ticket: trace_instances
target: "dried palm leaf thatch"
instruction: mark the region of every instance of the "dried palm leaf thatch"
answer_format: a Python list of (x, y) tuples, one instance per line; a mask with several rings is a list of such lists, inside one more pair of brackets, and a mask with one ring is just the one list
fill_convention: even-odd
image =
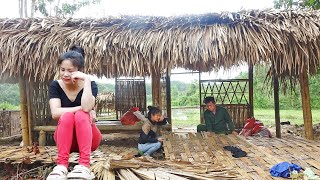
[(192, 70), (211, 71), (222, 67), (229, 68), (243, 63), (256, 64), (262, 62), (272, 63), (276, 64), (276, 73), (288, 76), (297, 76), (304, 68), (311, 74), (315, 72), (319, 66), (320, 52), (320, 11), (302, 10), (291, 10), (283, 11), (265, 10), (261, 11), (253, 10), (234, 13), (209, 14), (168, 17), (150, 17), (132, 16), (110, 17), (102, 19), (59, 19), (55, 18), (37, 19), (0, 19), (0, 73), (8, 72), (12, 77), (21, 73), (30, 78), (44, 81), (53, 77), (58, 56), (65, 51), (73, 44), (77, 44), (83, 47), (86, 53), (86, 70), (90, 73), (100, 76), (104, 75), (108, 77), (121, 76), (141, 76), (150, 75), (152, 69), (158, 69), (163, 72), (174, 67), (181, 67)]
[(190, 178), (197, 179), (208, 179), (212, 178), (227, 179), (241, 179), (241, 176), (235, 167), (226, 167), (220, 163), (204, 163), (177, 161), (158, 161), (153, 159), (147, 158), (118, 159), (111, 159), (107, 158), (106, 160), (103, 160), (96, 163), (90, 168), (95, 174), (98, 179), (113, 179), (117, 175), (121, 179), (134, 179), (138, 178), (147, 179), (186, 179)]

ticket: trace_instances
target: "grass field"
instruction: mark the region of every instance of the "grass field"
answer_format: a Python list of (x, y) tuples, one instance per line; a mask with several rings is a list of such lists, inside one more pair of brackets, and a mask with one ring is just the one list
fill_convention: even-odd
[[(175, 127), (194, 127), (200, 123), (200, 116), (199, 109), (197, 108), (190, 108), (186, 109), (172, 109), (172, 113), (173, 125)], [(297, 124), (299, 125), (303, 124), (303, 115), (302, 110), (280, 110), (280, 120), (283, 121), (290, 121), (291, 124)], [(254, 112), (255, 118), (261, 120), (265, 125), (272, 126), (275, 124), (274, 115), (274, 110), (272, 109), (255, 109)], [(312, 110), (313, 124), (320, 123), (320, 110)]]

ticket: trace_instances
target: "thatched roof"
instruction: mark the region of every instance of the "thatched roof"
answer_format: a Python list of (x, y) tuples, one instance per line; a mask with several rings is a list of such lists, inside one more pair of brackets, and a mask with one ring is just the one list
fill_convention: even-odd
[(320, 48), (320, 11), (289, 11), (275, 12), (271, 10), (263, 11), (244, 11), (236, 13), (209, 14), (172, 17), (149, 17), (125, 16), (117, 18), (111, 17), (103, 19), (58, 19), (54, 18), (40, 19), (0, 19), (0, 72), (8, 71), (11, 75), (15, 75), (22, 71), (29, 77), (43, 80), (53, 76), (58, 55), (64, 52), (73, 44), (80, 44), (86, 50), (86, 67), (89, 72), (100, 75), (111, 77), (117, 73), (124, 76), (149, 75), (152, 68), (159, 69), (163, 72), (168, 68), (179, 67), (195, 70), (209, 71), (223, 67), (227, 68), (244, 62), (255, 64), (263, 61), (269, 63), (273, 62), (278, 65), (277, 72), (295, 75), (299, 74), (301, 68), (307, 68), (311, 74), (319, 67)]

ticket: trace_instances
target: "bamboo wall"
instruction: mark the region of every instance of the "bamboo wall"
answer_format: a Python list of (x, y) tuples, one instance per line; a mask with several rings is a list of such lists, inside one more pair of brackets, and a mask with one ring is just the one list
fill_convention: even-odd
[(20, 121), (20, 111), (1, 110), (0, 113), (0, 138), (3, 138), (17, 135), (21, 134)]
[(115, 89), (116, 94), (115, 103), (116, 103), (115, 108), (116, 106), (117, 119), (120, 119), (121, 116), (131, 108), (134, 107), (139, 107), (140, 111), (145, 114), (146, 112), (146, 94), (145, 79), (123, 79), (117, 78), (116, 81), (116, 91)]

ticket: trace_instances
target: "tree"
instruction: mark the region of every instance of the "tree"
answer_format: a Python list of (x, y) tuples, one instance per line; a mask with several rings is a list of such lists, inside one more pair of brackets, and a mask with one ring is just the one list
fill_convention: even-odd
[(92, 4), (100, 3), (101, 0), (88, 0), (68, 1), (64, 0), (66, 1), (61, 2), (61, 0), (37, 0), (34, 7), (35, 11), (39, 11), (42, 15), (47, 16), (64, 17), (71, 16), (73, 15), (83, 7)]
[(36, 0), (31, 0), (31, 12), (30, 10), (31, 14), (32, 19), (34, 16), (35, 8), (36, 4)]
[(320, 9), (320, 0), (274, 0), (274, 7), (278, 9), (282, 9), (297, 8), (304, 8), (308, 7), (317, 10), (315, 9)]

